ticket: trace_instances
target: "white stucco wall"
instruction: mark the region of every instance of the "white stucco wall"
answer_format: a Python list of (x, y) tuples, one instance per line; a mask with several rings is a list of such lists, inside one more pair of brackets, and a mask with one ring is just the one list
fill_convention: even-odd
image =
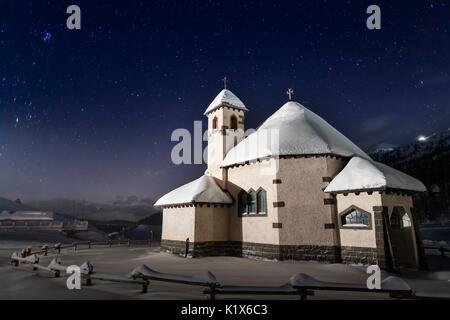
[(187, 237), (192, 242), (224, 241), (228, 240), (229, 208), (211, 205), (210, 207), (204, 205), (202, 206), (179, 208), (165, 208), (163, 211), (163, 218), (162, 239), (166, 240), (185, 241)]
[[(346, 196), (342, 194), (338, 194), (336, 198), (337, 200), (337, 204), (339, 220), (340, 240), (342, 246), (357, 247), (376, 248), (375, 228), (375, 224), (373, 206), (382, 206), (382, 195), (378, 192), (374, 192), (370, 195), (367, 193), (361, 193), (357, 195), (353, 193)], [(371, 229), (362, 229), (346, 228), (341, 226), (340, 215), (352, 206), (355, 206), (369, 213), (371, 218)]]
[[(227, 187), (229, 191), (236, 200), (236, 204), (230, 213), (230, 240), (265, 244), (279, 244), (279, 229), (273, 228), (272, 224), (278, 222), (278, 208), (273, 208), (273, 202), (277, 202), (277, 185), (272, 182), (276, 177), (276, 161), (272, 159), (248, 165), (228, 169), (228, 176)], [(267, 201), (267, 216), (247, 215), (239, 216), (237, 202), (238, 198), (238, 194), (242, 189), (247, 192), (251, 189), (256, 191), (261, 187), (266, 191)]]
[(228, 241), (229, 221), (229, 213), (230, 209), (227, 207), (213, 206), (207, 207), (205, 204), (204, 206), (196, 208), (196, 212), (195, 217), (196, 221), (195, 232), (195, 241), (198, 242), (223, 241)]
[(299, 158), (281, 159), (279, 168), (278, 178), (282, 180), (281, 184), (277, 185), (278, 189), (278, 201), (285, 201), (285, 207), (279, 209), (279, 220), (282, 224), (282, 228), (280, 231), (280, 243), (288, 245), (318, 245), (331, 246), (337, 244), (335, 235), (336, 231), (332, 229), (325, 229), (325, 223), (333, 223), (334, 205), (324, 205), (324, 199), (330, 196), (322, 191), (326, 184), (323, 181), (323, 177), (333, 177), (344, 164), (341, 160), (334, 159), (323, 157), (312, 157), (310, 158)]
[(187, 207), (183, 208), (163, 208), (162, 240), (185, 241), (187, 237), (191, 241), (195, 241), (195, 207)]

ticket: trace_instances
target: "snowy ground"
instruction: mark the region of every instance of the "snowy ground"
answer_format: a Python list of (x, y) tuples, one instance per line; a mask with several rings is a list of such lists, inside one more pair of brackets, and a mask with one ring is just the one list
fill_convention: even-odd
[[(302, 272), (324, 281), (356, 283), (365, 283), (367, 276), (363, 267), (338, 264), (323, 264), (314, 262), (288, 261), (278, 262), (262, 261), (231, 257), (214, 257), (189, 259), (159, 252), (159, 248), (138, 247), (134, 248), (122, 247), (83, 249), (76, 252), (71, 249), (65, 249), (61, 256), (64, 265), (79, 264), (87, 260), (91, 261), (96, 271), (123, 275), (128, 273), (136, 266), (144, 264), (157, 271), (189, 275), (206, 271), (213, 272), (221, 284), (272, 286), (284, 284), (291, 275)], [(6, 243), (2, 241), (0, 245), (0, 299), (205, 299), (200, 287), (151, 281), (148, 294), (141, 294), (139, 286), (131, 284), (103, 283), (97, 282), (91, 287), (83, 287), (80, 291), (66, 289), (65, 278), (54, 279), (44, 272), (32, 272), (31, 268), (22, 266), (15, 268), (8, 263), (12, 251), (24, 247), (23, 243)], [(415, 291), (450, 297), (450, 272), (424, 272), (410, 271), (404, 273), (403, 277)], [(389, 298), (383, 294), (319, 292), (311, 299), (384, 299)], [(254, 298), (292, 299), (285, 296), (254, 297)], [(40, 261), (44, 265), (55, 256), (50, 256)], [(390, 274), (383, 273), (383, 278)]]

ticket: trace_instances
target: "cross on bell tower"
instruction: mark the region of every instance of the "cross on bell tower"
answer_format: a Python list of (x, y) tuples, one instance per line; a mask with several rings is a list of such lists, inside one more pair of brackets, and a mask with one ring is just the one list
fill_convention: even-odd
[(224, 89), (227, 89), (227, 85), (229, 81), (230, 80), (226, 77), (222, 78), (224, 79), (220, 79), (223, 81), (224, 85)]
[(294, 90), (290, 88), (289, 88), (286, 93), (287, 94), (290, 101), (292, 100), (292, 97), (294, 93)]

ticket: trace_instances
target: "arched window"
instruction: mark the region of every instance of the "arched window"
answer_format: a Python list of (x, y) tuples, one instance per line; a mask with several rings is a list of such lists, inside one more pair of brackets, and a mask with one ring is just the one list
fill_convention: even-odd
[(267, 206), (266, 195), (266, 191), (261, 189), (261, 190), (258, 191), (257, 196), (257, 213), (259, 214), (263, 214), (267, 213)]
[(243, 190), (239, 193), (238, 198), (238, 206), (239, 214), (246, 214), (247, 212), (247, 210), (248, 194), (244, 191)]
[(213, 129), (217, 129), (218, 124), (218, 120), (217, 117), (214, 117), (212, 123), (212, 127)]
[(237, 120), (236, 116), (232, 115), (230, 119), (230, 129), (235, 130), (237, 130), (238, 126)]
[(409, 217), (407, 213), (405, 213), (402, 218), (402, 226), (405, 228), (412, 227), (412, 223), (410, 218)]
[(342, 226), (349, 227), (369, 227), (369, 214), (358, 209), (355, 208), (341, 216), (341, 220)]
[(392, 229), (398, 229), (406, 227), (411, 227), (412, 225), (411, 219), (409, 217), (406, 211), (403, 207), (397, 206), (399, 207), (394, 207), (392, 214), (390, 218), (390, 224)]
[(235, 147), (238, 143), (238, 139), (235, 135), (234, 140), (234, 145)]
[(256, 213), (257, 205), (256, 196), (256, 192), (252, 190), (249, 192), (248, 201), (248, 213)]

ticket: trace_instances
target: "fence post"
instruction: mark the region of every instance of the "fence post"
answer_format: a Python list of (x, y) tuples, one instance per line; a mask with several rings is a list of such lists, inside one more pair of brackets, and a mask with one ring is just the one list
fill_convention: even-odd
[(152, 246), (153, 236), (153, 230), (150, 230), (149, 247), (150, 246), (151, 247)]
[(189, 250), (189, 238), (187, 238), (186, 241), (185, 254), (185, 258), (187, 258)]
[(88, 248), (91, 249), (91, 243), (92, 245), (91, 241), (91, 239), (88, 243)]
[(42, 248), (43, 253), (44, 251), (44, 256), (47, 256), (48, 254), (48, 246), (46, 245), (45, 244)]
[(147, 280), (146, 279), (142, 285), (142, 293), (147, 293), (148, 291), (148, 289), (149, 281)]
[(112, 240), (108, 240), (109, 247), (111, 248), (112, 244)]
[(75, 242), (74, 244), (73, 242), (74, 250), (75, 251), (77, 251), (77, 245), (79, 245)]

